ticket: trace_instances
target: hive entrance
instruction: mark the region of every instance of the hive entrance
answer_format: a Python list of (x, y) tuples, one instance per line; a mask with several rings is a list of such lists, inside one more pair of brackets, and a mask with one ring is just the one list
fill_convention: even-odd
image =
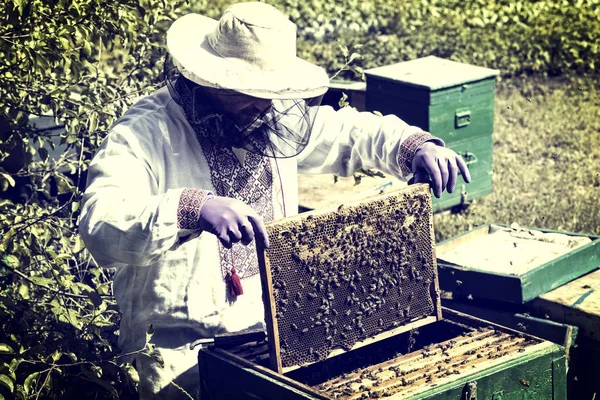
[(267, 227), (271, 244), (268, 250), (265, 275), (267, 319), (273, 341), (272, 354), (279, 364), (278, 369), (308, 364), (327, 358), (336, 349), (350, 350), (357, 343), (430, 315), (440, 318), (432, 223), (431, 200), (428, 185), (415, 185), (396, 193), (341, 207), (336, 210), (325, 212), (318, 211), (271, 223)]

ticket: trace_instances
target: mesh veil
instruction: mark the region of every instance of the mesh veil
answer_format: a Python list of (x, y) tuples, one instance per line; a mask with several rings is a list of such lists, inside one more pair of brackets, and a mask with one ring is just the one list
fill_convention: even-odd
[[(252, 97), (233, 90), (210, 88), (198, 85), (182, 76), (174, 66), (165, 70), (165, 80), (172, 97), (184, 110), (190, 124), (198, 134), (221, 146), (242, 149), (269, 157), (286, 158), (298, 155), (307, 145), (310, 139), (311, 131), (323, 96), (304, 99), (276, 99), (271, 101)], [(222, 105), (250, 101), (261, 105), (262, 109), (250, 106), (234, 115), (222, 110)]]

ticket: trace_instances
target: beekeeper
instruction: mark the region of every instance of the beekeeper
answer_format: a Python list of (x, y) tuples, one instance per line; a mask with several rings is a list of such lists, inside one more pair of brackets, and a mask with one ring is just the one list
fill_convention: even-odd
[(325, 70), (296, 57), (296, 26), (270, 4), (248, 2), (232, 5), (218, 21), (193, 13), (176, 20), (167, 33), (167, 47), (179, 75), (167, 80), (167, 86), (139, 101), (115, 123), (90, 165), (79, 228), (88, 249), (101, 266), (115, 268), (114, 293), (121, 310), (120, 345), (123, 352), (133, 352), (144, 347), (146, 329), (151, 323), (155, 331), (152, 339), (164, 360), (164, 367), (151, 357), (139, 355), (134, 358), (140, 377), (140, 398), (188, 399), (183, 391), (198, 397), (197, 350), (190, 350), (188, 344), (201, 337), (265, 326), (255, 242), (269, 246), (264, 223), (298, 212), (297, 173), (351, 175), (357, 168), (376, 169), (402, 179), (430, 177), (435, 196), (454, 189), (459, 170), (467, 181), (471, 180), (465, 162), (437, 138), (390, 115), (382, 117), (348, 108), (337, 111), (319, 103), (329, 84)]

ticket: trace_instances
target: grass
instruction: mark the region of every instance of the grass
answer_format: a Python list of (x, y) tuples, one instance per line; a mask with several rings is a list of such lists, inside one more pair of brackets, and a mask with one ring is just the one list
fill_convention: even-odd
[(434, 218), (437, 241), (442, 240), (485, 223), (492, 222), (510, 224), (514, 222), (526, 226), (600, 235), (600, 80), (598, 76), (566, 78), (515, 78), (503, 80), (497, 84), (494, 127), (494, 160), (493, 193), (475, 202), (461, 212), (437, 214)]

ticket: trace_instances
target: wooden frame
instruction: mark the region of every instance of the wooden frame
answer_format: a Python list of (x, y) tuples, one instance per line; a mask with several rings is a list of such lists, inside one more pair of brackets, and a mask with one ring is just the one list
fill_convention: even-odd
[[(427, 233), (431, 242), (431, 249), (433, 274), (430, 289), (430, 295), (433, 302), (433, 315), (423, 317), (384, 331), (360, 341), (355, 342), (352, 347), (347, 349), (335, 348), (325, 358), (330, 358), (384, 339), (434, 322), (442, 319), (440, 292), (437, 274), (433, 227), (432, 223), (431, 198), (428, 185), (418, 184), (400, 190), (396, 192), (375, 197), (368, 200), (363, 200), (348, 204), (343, 207), (351, 207), (357, 205), (362, 205), (368, 202), (399, 196), (406, 193), (414, 193), (425, 197), (429, 203), (430, 211), (428, 218), (429, 232)], [(265, 314), (270, 352), (270, 365), (273, 370), (280, 373), (286, 373), (307, 364), (284, 367), (281, 359), (282, 350), (280, 344), (280, 334), (276, 315), (277, 309), (272, 275), (271, 264), (267, 251), (262, 248), (258, 248), (258, 258), (265, 309)], [(339, 208), (328, 210), (317, 210), (277, 221), (267, 224), (268, 228), (277, 224), (283, 225), (321, 215), (330, 214), (340, 210)]]

